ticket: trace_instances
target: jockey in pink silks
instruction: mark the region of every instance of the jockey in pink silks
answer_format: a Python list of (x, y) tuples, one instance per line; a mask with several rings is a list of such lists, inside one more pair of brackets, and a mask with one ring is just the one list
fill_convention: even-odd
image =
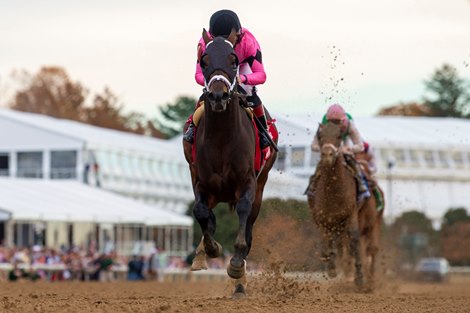
[[(327, 113), (323, 116), (321, 124), (335, 123), (341, 126), (341, 133), (342, 141), (341, 150), (345, 158), (345, 160), (355, 173), (355, 177), (358, 183), (359, 194), (358, 195), (358, 201), (364, 200), (370, 197), (370, 193), (368, 188), (366, 179), (360, 167), (359, 163), (355, 160), (354, 153), (359, 153), (364, 151), (364, 146), (362, 138), (350, 114), (346, 113), (342, 106), (338, 104), (333, 104), (328, 108)], [(320, 149), (316, 132), (311, 147), (313, 152), (319, 152)], [(316, 171), (311, 180), (311, 184), (317, 175)]]
[[(247, 101), (252, 107), (255, 115), (269, 135), (267, 122), (262, 102), (257, 93), (256, 86), (262, 84), (266, 81), (266, 75), (262, 61), (262, 55), (260, 46), (254, 35), (241, 25), (236, 13), (230, 10), (221, 10), (216, 12), (211, 16), (210, 21), (209, 33), (212, 38), (219, 36), (228, 37), (233, 29), (237, 32), (238, 39), (235, 44), (234, 49), (240, 63), (237, 81), (239, 85), (239, 91), (247, 95)], [(202, 37), (198, 44), (197, 60), (195, 78), (196, 82), (203, 87), (205, 82), (201, 67), (199, 61), (205, 50), (205, 43)], [(183, 137), (183, 139), (193, 144), (195, 128), (198, 124), (200, 118), (196, 111), (190, 124)], [(262, 149), (269, 146), (269, 142), (264, 133), (260, 131), (260, 145)]]

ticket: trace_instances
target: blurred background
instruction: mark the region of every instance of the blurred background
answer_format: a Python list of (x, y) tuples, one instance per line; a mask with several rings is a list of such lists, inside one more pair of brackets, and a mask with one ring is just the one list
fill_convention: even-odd
[[(192, 252), (201, 235), (198, 224), (194, 224), (190, 208), (194, 197), (181, 143), (181, 129), (203, 89), (194, 81), (197, 42), (212, 13), (226, 7), (238, 12), (242, 25), (255, 34), (263, 50), (263, 62), (269, 79), (258, 91), (276, 121), (280, 134), (280, 153), (267, 185), (262, 212), (256, 229), (252, 268), (262, 268), (263, 262), (274, 253), (293, 269), (318, 269), (315, 228), (303, 193), (320, 157), (310, 150), (311, 141), (324, 112), (330, 103), (341, 103), (353, 117), (364, 139), (374, 148), (378, 167), (377, 179), (385, 194), (383, 238), (384, 263), (394, 273), (414, 266), (423, 257), (445, 257), (457, 271), (466, 271), (470, 263), (470, 98), (470, 4), (469, 0), (437, 1), (294, 1), (290, 6), (264, 1), (238, 1), (235, 5), (203, 0), (196, 3), (179, 1), (92, 1), (68, 2), (50, 0), (38, 2), (23, 1), (0, 2), (0, 262), (2, 277), (33, 277), (51, 280), (74, 279), (112, 279), (122, 274), (130, 279), (157, 278), (163, 270), (188, 268)], [(230, 255), (238, 220), (223, 204), (216, 208), (218, 227), (216, 236)], [(224, 268), (224, 259), (213, 261), (212, 268)]]

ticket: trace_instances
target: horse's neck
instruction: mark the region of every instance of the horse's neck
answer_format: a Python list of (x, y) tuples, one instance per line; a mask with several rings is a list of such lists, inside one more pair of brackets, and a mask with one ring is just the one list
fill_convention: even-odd
[(234, 129), (238, 129), (241, 124), (241, 119), (244, 113), (241, 107), (238, 102), (238, 98), (234, 98), (227, 106), (226, 112), (217, 113), (213, 112), (210, 108), (205, 108), (204, 113), (204, 137), (207, 139), (215, 139), (221, 137), (226, 140), (228, 136), (229, 137), (235, 134)]
[(344, 163), (344, 159), (342, 155), (340, 155), (336, 158), (336, 162), (332, 165), (331, 166), (324, 163), (320, 161), (319, 165), (322, 176), (325, 180), (327, 182), (336, 185), (334, 186), (339, 186), (339, 180), (343, 179), (345, 175), (347, 170), (345, 167)]

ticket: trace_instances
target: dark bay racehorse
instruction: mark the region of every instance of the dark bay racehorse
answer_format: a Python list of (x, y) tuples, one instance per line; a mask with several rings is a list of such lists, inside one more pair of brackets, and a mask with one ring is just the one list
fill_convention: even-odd
[(354, 177), (345, 165), (345, 160), (340, 148), (342, 140), (340, 126), (332, 123), (320, 125), (317, 134), (321, 150), (321, 158), (317, 170), (317, 177), (313, 182), (314, 193), (309, 193), (308, 200), (314, 220), (322, 234), (321, 243), (321, 257), (326, 263), (329, 277), (336, 277), (336, 259), (337, 253), (341, 253), (343, 242), (349, 243), (349, 250), (355, 262), (355, 283), (359, 286), (363, 284), (363, 276), (361, 255), (358, 210), (356, 202), (356, 183)]
[(206, 91), (203, 96), (204, 104), (204, 114), (198, 126), (195, 140), (196, 150), (196, 160), (192, 160), (192, 145), (183, 140), (185, 156), (190, 166), (195, 201), (193, 212), (203, 232), (203, 236), (197, 249), (192, 270), (207, 269), (206, 256), (213, 258), (222, 255), (222, 247), (214, 238), (216, 227), (216, 219), (212, 209), (220, 202), (226, 202), (238, 213), (239, 227), (234, 246), (235, 252), (227, 268), (228, 275), (236, 280), (234, 298), (245, 295), (246, 282), (245, 269), (245, 260), (251, 248), (253, 226), (260, 209), (264, 187), (270, 170), (276, 158), (276, 153), (271, 147), (271, 155), (257, 177), (254, 165), (256, 138), (256, 130), (251, 119), (247, 115), (246, 109), (240, 105), (246, 100), (237, 91), (238, 60), (233, 48), (237, 38), (234, 31), (227, 39), (222, 37), (210, 38), (204, 29), (202, 34), (206, 44), (206, 49), (200, 60), (201, 67), (205, 78)]

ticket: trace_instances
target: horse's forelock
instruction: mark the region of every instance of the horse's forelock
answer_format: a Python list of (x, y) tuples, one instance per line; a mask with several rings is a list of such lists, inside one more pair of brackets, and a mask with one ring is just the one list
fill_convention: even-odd
[(321, 144), (330, 143), (338, 143), (338, 145), (340, 141), (341, 131), (340, 125), (337, 125), (332, 123), (328, 123), (328, 124), (322, 126), (318, 131), (320, 132), (319, 136), (319, 140)]

